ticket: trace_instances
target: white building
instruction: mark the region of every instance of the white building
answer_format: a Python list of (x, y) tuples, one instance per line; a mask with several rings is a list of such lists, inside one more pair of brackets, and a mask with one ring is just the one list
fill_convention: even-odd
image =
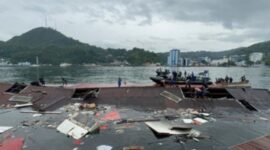
[(246, 62), (247, 61), (243, 60), (239, 62), (235, 62), (236, 66), (246, 66)]
[(249, 56), (249, 59), (250, 61), (255, 63), (261, 61), (263, 57), (263, 53), (255, 52), (253, 54), (252, 52)]
[(22, 66), (31, 66), (31, 63), (27, 61), (23, 62), (18, 62), (17, 65)]
[(213, 60), (211, 61), (211, 65), (212, 65), (216, 66), (224, 63), (228, 63), (229, 59), (225, 57), (221, 58), (223, 59), (219, 59)]
[(211, 61), (212, 60), (208, 57), (199, 57), (198, 61), (203, 62), (201, 61), (206, 61), (204, 62), (210, 63)]
[(181, 62), (180, 61), (180, 50), (176, 49), (172, 49), (171, 51), (170, 49), (169, 55), (167, 60), (167, 64), (170, 66), (175, 67), (175, 66), (179, 66)]

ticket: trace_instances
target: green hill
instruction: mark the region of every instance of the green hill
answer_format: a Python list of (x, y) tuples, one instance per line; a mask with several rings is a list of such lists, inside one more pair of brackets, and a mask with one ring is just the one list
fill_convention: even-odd
[[(53, 29), (49, 28), (40, 27), (31, 30), (21, 35), (16, 36), (5, 42), (0, 41), (0, 56), (2, 57), (9, 58), (12, 63), (15, 63), (24, 61), (28, 61), (35, 64), (35, 57), (38, 56), (41, 63), (46, 64), (52, 64), (57, 65), (64, 62), (75, 64), (91, 63), (102, 64), (108, 64), (118, 61), (127, 62), (131, 65), (142, 65), (145, 63), (158, 63), (165, 64), (167, 60), (168, 53), (156, 53), (148, 51), (138, 48), (133, 48), (132, 50), (120, 49), (105, 49), (87, 44), (81, 42), (68, 37), (61, 33)], [(244, 54), (248, 56), (252, 52), (264, 52), (264, 61), (268, 64), (270, 64), (270, 41), (255, 44), (248, 47), (243, 47), (235, 49), (216, 52), (203, 51), (187, 52), (181, 53), (182, 57), (192, 58), (192, 59), (206, 56), (215, 59), (223, 57), (223, 56), (240, 55)]]
[(108, 64), (112, 62), (119, 61), (126, 61), (133, 65), (141, 65), (147, 62), (161, 62), (163, 61), (158, 54), (141, 49), (137, 48), (128, 51), (124, 49), (105, 49), (98, 47), (89, 45), (78, 41), (68, 37), (57, 31), (53, 29), (49, 28), (40, 27), (29, 31), (19, 36), (16, 36), (6, 42), (2, 44), (0, 42), (0, 56), (10, 59), (12, 63), (27, 61), (34, 63), (35, 61), (35, 57), (38, 56), (41, 63), (48, 64), (52, 64), (57, 65), (64, 62), (75, 64), (91, 63), (104, 64)]
[(15, 46), (32, 47), (30, 48), (37, 47), (57, 46), (65, 47), (79, 45), (83, 45), (80, 42), (71, 38), (66, 37), (66, 36), (59, 32), (50, 28), (39, 27), (31, 30), (19, 36), (16, 36), (6, 42), (7, 45)]
[(224, 56), (240, 55), (246, 55), (248, 59), (249, 54), (253, 53), (254, 52), (260, 52), (264, 53), (264, 59), (265, 63), (268, 59), (269, 61), (270, 53), (270, 41), (266, 41), (266, 42), (257, 43), (247, 47), (242, 47), (234, 49), (221, 51), (216, 52), (202, 51), (190, 52), (186, 52), (182, 53), (183, 58), (184, 57), (191, 58), (206, 57), (206, 56), (211, 58), (212, 59), (218, 59), (223, 57)]

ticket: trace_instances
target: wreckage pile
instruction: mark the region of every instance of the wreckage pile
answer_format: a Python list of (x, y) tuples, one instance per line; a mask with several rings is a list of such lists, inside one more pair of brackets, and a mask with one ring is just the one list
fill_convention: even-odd
[[(211, 140), (212, 136), (204, 129), (208, 126), (214, 126), (217, 122), (216, 118), (241, 120), (238, 118), (254, 121), (254, 118), (245, 116), (241, 114), (239, 116), (224, 116), (209, 110), (214, 110), (214, 106), (219, 105), (218, 101), (226, 106), (217, 108), (226, 108), (229, 106), (234, 106), (239, 110), (246, 110), (239, 101), (232, 99), (226, 101), (222, 99), (201, 100), (187, 99), (181, 90), (169, 88), (167, 89), (154, 87), (152, 88), (112, 88), (104, 89), (103, 93), (98, 97), (100, 90), (94, 89), (66, 89), (62, 87), (43, 87), (25, 86), (16, 84), (14, 85), (7, 85), (0, 87), (1, 94), (0, 101), (2, 108), (0, 112), (0, 120), (2, 115), (13, 113), (13, 116), (21, 116), (16, 119), (12, 120), (10, 125), (4, 121), (1, 122), (0, 127), (1, 140), (0, 149), (6, 149), (11, 147), (14, 149), (27, 149), (34, 144), (40, 144), (28, 135), (37, 129), (43, 129), (58, 138), (62, 138), (67, 141), (71, 141), (66, 148), (73, 146), (74, 150), (86, 148), (88, 144), (96, 138), (95, 147), (98, 150), (109, 150), (113, 149), (134, 150), (142, 150), (151, 145), (165, 146), (173, 143), (183, 145), (190, 142), (198, 143)], [(130, 139), (120, 144), (115, 143), (120, 136), (124, 141), (126, 137), (148, 138), (141, 142), (133, 141), (129, 142)], [(116, 105), (120, 103), (139, 105), (143, 105), (143, 110), (135, 108), (131, 105), (126, 106)], [(268, 117), (261, 117), (260, 115), (259, 120), (268, 121)], [(233, 89), (230, 92), (240, 97)], [(156, 107), (146, 107), (145, 104), (150, 104)], [(12, 134), (18, 130), (20, 136)], [(250, 102), (254, 102), (246, 97), (245, 97), (243, 98)], [(102, 102), (109, 102), (109, 104), (102, 104)], [(108, 136), (115, 138), (105, 139)], [(253, 103), (260, 107), (259, 103)], [(212, 106), (209, 109), (205, 106)], [(114, 93), (118, 89), (119, 93)], [(163, 108), (158, 108), (161, 104)], [(11, 119), (6, 117), (6, 121)], [(174, 106), (170, 108), (166, 106)], [(160, 140), (165, 138), (168, 140)], [(144, 134), (143, 136), (138, 134)]]
[[(209, 138), (209, 136), (204, 135), (199, 131), (193, 128), (213, 120), (208, 113), (201, 113), (193, 109), (179, 110), (170, 109), (154, 111), (146, 116), (145, 115), (139, 116), (128, 116), (131, 110), (127, 108), (117, 108), (113, 106), (99, 105), (92, 104), (72, 103), (60, 108), (56, 111), (41, 112), (31, 111), (26, 108), (20, 111), (21, 113), (32, 114), (33, 119), (21, 121), (21, 124), (15, 128), (29, 128), (42, 127), (55, 130), (62, 134), (74, 139), (74, 143), (77, 145), (83, 145), (85, 140), (90, 136), (94, 136), (98, 134), (101, 134), (107, 130), (107, 131), (117, 135), (121, 134), (125, 134), (126, 130), (131, 129), (139, 129), (144, 123), (156, 138), (167, 136), (174, 136), (178, 139), (174, 142), (184, 142), (179, 139), (185, 138), (186, 140), (190, 139), (198, 142), (200, 140), (204, 138)], [(128, 150), (136, 149), (143, 150), (145, 146), (135, 145), (130, 146), (123, 146), (123, 149)], [(98, 145), (97, 150), (109, 149), (113, 149), (113, 146), (109, 145)], [(1, 127), (1, 133), (7, 132), (13, 127)], [(46, 115), (51, 115), (48, 119)], [(78, 147), (73, 148), (78, 150)]]
[[(80, 111), (81, 105), (82, 104), (77, 103), (63, 107), (70, 113), (68, 118), (63, 121), (57, 128), (58, 131), (69, 136), (71, 136), (75, 139), (79, 139), (83, 137), (88, 133), (92, 133), (100, 129), (105, 129), (112, 125), (111, 128), (117, 128), (118, 125), (126, 124), (128, 125), (140, 122), (144, 123), (157, 134), (164, 135), (183, 135), (194, 140), (199, 141), (197, 138), (204, 138), (207, 136), (201, 136), (201, 133), (199, 131), (192, 129), (192, 126), (201, 125), (208, 122), (210, 120), (212, 121), (216, 119), (210, 117), (210, 114), (206, 113), (201, 113), (195, 110), (191, 109), (175, 111), (173, 109), (169, 109), (162, 111), (155, 111), (152, 115), (145, 118), (144, 116), (140, 117), (132, 118), (122, 118), (116, 108), (108, 107), (97, 107), (93, 109)], [(115, 131), (118, 132), (123, 132), (121, 131)]]

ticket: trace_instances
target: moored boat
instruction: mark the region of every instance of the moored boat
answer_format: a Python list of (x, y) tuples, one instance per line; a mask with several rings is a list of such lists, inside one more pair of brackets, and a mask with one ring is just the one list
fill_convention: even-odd
[(166, 69), (167, 70), (163, 71), (160, 69), (159, 69), (155, 72), (157, 73), (156, 77), (150, 77), (150, 79), (154, 82), (159, 85), (186, 85), (190, 86), (195, 85), (206, 85), (204, 84), (210, 85), (214, 83), (212, 81), (211, 83), (209, 76), (208, 71), (205, 71), (196, 75), (194, 75), (193, 71), (192, 73), (187, 75), (187, 74), (185, 71), (182, 76), (182, 72), (178, 72), (174, 71), (172, 72), (172, 76), (170, 76), (170, 71)]

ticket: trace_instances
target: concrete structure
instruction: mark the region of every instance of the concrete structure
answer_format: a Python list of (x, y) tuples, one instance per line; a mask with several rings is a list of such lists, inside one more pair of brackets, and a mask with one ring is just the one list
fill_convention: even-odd
[(252, 62), (256, 63), (261, 61), (263, 57), (263, 53), (255, 52), (253, 54), (252, 52), (249, 56), (249, 60)]
[(233, 62), (239, 62), (243, 60), (240, 55), (233, 55), (229, 57), (229, 60)]
[(211, 65), (215, 65), (216, 66), (224, 63), (228, 63), (229, 59), (225, 57), (224, 57), (221, 59), (212, 60)]
[(176, 49), (172, 49), (171, 51), (170, 49), (169, 55), (167, 61), (168, 66), (175, 67), (180, 65), (180, 50)]
[(238, 66), (246, 66), (246, 61), (244, 59), (243, 61), (237, 62), (234, 63)]
[(25, 62), (20, 62), (16, 65), (23, 66), (30, 66), (31, 64), (31, 63), (27, 61)]
[(200, 57), (199, 56), (198, 61), (203, 62), (203, 61), (207, 63), (210, 63), (211, 61), (212, 60), (208, 57)]
[(0, 61), (0, 66), (4, 66), (9, 65), (9, 62), (3, 58), (1, 58)]
[(180, 66), (186, 67), (191, 66), (191, 59), (189, 58), (181, 58), (180, 61), (181, 59), (180, 63), (181, 61)]

